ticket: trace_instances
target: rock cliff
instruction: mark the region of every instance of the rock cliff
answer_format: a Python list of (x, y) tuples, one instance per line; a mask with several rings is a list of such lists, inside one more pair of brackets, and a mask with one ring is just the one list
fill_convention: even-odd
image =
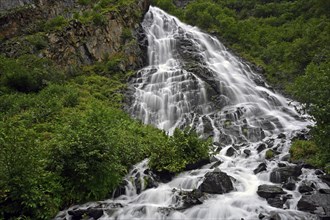
[(150, 0), (138, 0), (118, 1), (114, 3), (111, 1), (99, 1), (91, 0), (87, 1), (73, 0), (63, 0), (59, 1), (51, 0), (3, 0), (0, 5), (0, 53), (4, 54), (9, 57), (17, 57), (26, 54), (35, 54), (41, 57), (45, 57), (50, 59), (62, 66), (73, 66), (90, 65), (96, 62), (106, 60), (116, 59), (120, 60), (118, 66), (123, 71), (139, 69), (143, 65), (145, 55), (143, 46), (139, 45), (137, 38), (141, 36), (140, 29), (140, 22), (148, 9), (150, 4)]

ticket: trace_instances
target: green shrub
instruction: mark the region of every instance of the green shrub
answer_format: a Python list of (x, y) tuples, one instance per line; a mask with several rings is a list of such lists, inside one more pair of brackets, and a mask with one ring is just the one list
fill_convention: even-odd
[(44, 29), (47, 31), (57, 30), (61, 30), (64, 27), (68, 25), (68, 20), (62, 16), (58, 16), (52, 19), (47, 21), (44, 25)]
[(58, 212), (58, 208), (61, 203), (61, 199), (60, 195), (61, 189), (57, 176), (45, 169), (45, 160), (46, 156), (43, 146), (38, 144), (38, 135), (32, 130), (28, 130), (17, 123), (14, 124), (0, 125), (0, 144), (1, 148), (0, 161), (0, 218), (9, 219), (15, 219), (24, 217), (34, 219), (50, 219)]
[(188, 131), (187, 129), (183, 131), (176, 129), (173, 136), (169, 137), (169, 140), (161, 145), (156, 146), (156, 148), (151, 153), (149, 165), (151, 168), (157, 171), (166, 171), (174, 173), (178, 172), (183, 171), (188, 164), (192, 164), (204, 159), (208, 158), (209, 147), (211, 142), (199, 139), (197, 134), (193, 131)]
[(54, 65), (46, 59), (40, 58), (33, 55), (26, 55), (20, 57), (17, 59), (13, 59), (0, 56), (0, 70), (2, 74), (0, 79), (2, 84), (16, 90), (20, 92), (36, 92), (40, 90), (44, 87), (50, 82), (58, 82), (63, 80), (64, 76), (62, 72), (58, 71)]

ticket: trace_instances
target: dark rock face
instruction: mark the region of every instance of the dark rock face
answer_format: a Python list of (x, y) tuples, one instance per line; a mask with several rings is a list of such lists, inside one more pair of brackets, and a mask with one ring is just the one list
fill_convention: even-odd
[(182, 7), (181, 8), (185, 7), (188, 3), (192, 1), (193, 0), (174, 0), (174, 4), (178, 7)]
[[(150, 0), (139, 0), (134, 4), (120, 8), (120, 13), (110, 12), (104, 14), (104, 23), (100, 25), (82, 24), (79, 20), (73, 19), (74, 12), (80, 11), (89, 10), (88, 6), (79, 5), (76, 0), (64, 0), (60, 1), (46, 0), (13, 0), (11, 4), (9, 0), (7, 1), (1, 1), (0, 10), (13, 9), (16, 10), (6, 11), (5, 15), (0, 17), (0, 38), (7, 39), (0, 44), (0, 52), (9, 57), (16, 57), (27, 53), (25, 48), (29, 48), (29, 53), (37, 53), (38, 56), (49, 58), (61, 66), (71, 66), (88, 65), (111, 58), (120, 54), (125, 54), (125, 58), (118, 65), (121, 71), (136, 70), (142, 67), (146, 61), (144, 48), (138, 42), (131, 40), (139, 37), (140, 22), (143, 18), (144, 13), (148, 10), (150, 4)], [(38, 22), (52, 19), (58, 16), (62, 16), (69, 22), (63, 29), (49, 32), (44, 37), (47, 46), (39, 51), (35, 51), (34, 46), (25, 39), (23, 35), (28, 34), (33, 34), (39, 32)], [(121, 37), (126, 29), (132, 31), (132, 39), (127, 40)], [(18, 40), (11, 40), (12, 37), (22, 35)], [(133, 16), (136, 12), (142, 12), (140, 17)]]
[(309, 195), (303, 195), (301, 199), (299, 201), (297, 205), (298, 210), (303, 211), (319, 214), (323, 215), (330, 216), (330, 194), (326, 194), (316, 193), (315, 194)]
[(235, 149), (232, 147), (231, 147), (227, 149), (226, 156), (233, 156), (235, 152)]
[(274, 207), (279, 208), (283, 208), (283, 204), (286, 202), (279, 196), (274, 197), (276, 198), (268, 198), (267, 200), (268, 204)]
[(188, 164), (185, 169), (186, 170), (192, 170), (197, 169), (209, 163), (210, 163), (210, 159), (208, 158), (204, 159), (202, 159), (193, 164)]
[(248, 157), (251, 155), (251, 151), (248, 149), (244, 149), (244, 151), (243, 151), (247, 158)]
[(207, 173), (206, 172), (205, 178), (199, 189), (201, 190), (201, 192), (209, 193), (214, 194), (220, 194), (227, 193), (233, 190), (234, 189), (230, 178), (226, 173), (222, 172), (219, 170), (216, 171)]
[(68, 213), (72, 218), (72, 220), (78, 220), (83, 219), (85, 215), (89, 216), (89, 217), (94, 219), (96, 220), (100, 218), (103, 214), (103, 209), (101, 208), (89, 208), (87, 209), (79, 209), (69, 210)]
[(183, 200), (183, 205), (179, 207), (176, 208), (178, 209), (184, 209), (192, 207), (192, 206), (202, 204), (205, 198), (204, 193), (197, 189), (195, 189), (191, 191), (180, 191), (179, 194), (181, 197), (182, 202)]
[(267, 170), (267, 165), (264, 163), (260, 163), (257, 168), (253, 171), (255, 175), (256, 174), (259, 173), (263, 171)]
[(296, 187), (296, 183), (294, 179), (293, 178), (289, 178), (287, 182), (283, 184), (283, 188), (284, 188), (288, 190), (294, 190)]
[(261, 144), (257, 147), (258, 154), (259, 153), (264, 150), (266, 149), (266, 144), (263, 143)]
[(270, 181), (274, 183), (280, 183), (287, 182), (287, 181), (289, 178), (290, 177), (296, 178), (301, 175), (301, 167), (299, 166), (286, 166), (288, 167), (283, 167), (277, 168), (272, 171), (270, 175)]
[(259, 196), (267, 199), (271, 198), (275, 198), (278, 195), (286, 194), (287, 193), (283, 191), (283, 189), (277, 186), (269, 185), (260, 185), (258, 188), (257, 193)]
[(329, 186), (330, 186), (330, 174), (325, 174), (327, 175), (323, 175), (319, 176), (320, 179)]
[(313, 190), (313, 188), (309, 186), (305, 185), (302, 185), (298, 187), (298, 191), (301, 193), (303, 193), (312, 192)]

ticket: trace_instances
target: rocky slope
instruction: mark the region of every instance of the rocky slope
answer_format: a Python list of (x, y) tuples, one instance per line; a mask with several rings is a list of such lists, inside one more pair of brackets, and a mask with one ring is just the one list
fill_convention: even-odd
[(4, 54), (9, 57), (17, 57), (26, 54), (33, 54), (51, 59), (61, 66), (84, 65), (89, 65), (99, 61), (110, 59), (116, 59), (120, 61), (119, 68), (124, 71), (138, 68), (142, 66), (144, 61), (143, 48), (138, 43), (137, 38), (139, 34), (140, 26), (141, 21), (150, 4), (149, 0), (135, 0), (124, 3), (102, 3), (102, 1), (86, 4), (80, 4), (75, 0), (64, 0), (60, 1), (48, 0), (19, 0), (13, 1), (10, 0), (6, 1), (1, 1), (0, 10), (0, 53)]

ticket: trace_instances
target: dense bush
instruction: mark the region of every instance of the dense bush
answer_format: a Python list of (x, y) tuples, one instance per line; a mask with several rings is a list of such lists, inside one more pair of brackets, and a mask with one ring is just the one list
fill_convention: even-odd
[(51, 82), (59, 82), (63, 80), (64, 76), (62, 72), (56, 69), (52, 63), (46, 59), (37, 57), (33, 55), (25, 55), (16, 59), (12, 59), (0, 56), (0, 73), (1, 71), (0, 80), (1, 84), (16, 90), (20, 92), (36, 92), (40, 90), (44, 87)]
[(208, 158), (209, 146), (212, 144), (208, 141), (201, 140), (195, 132), (187, 129), (183, 131), (176, 129), (174, 132), (173, 136), (171, 136), (167, 142), (161, 145), (157, 145), (155, 150), (152, 151), (149, 164), (151, 168), (157, 171), (166, 171), (174, 173), (179, 172), (185, 169), (187, 165), (192, 164), (204, 159)]

